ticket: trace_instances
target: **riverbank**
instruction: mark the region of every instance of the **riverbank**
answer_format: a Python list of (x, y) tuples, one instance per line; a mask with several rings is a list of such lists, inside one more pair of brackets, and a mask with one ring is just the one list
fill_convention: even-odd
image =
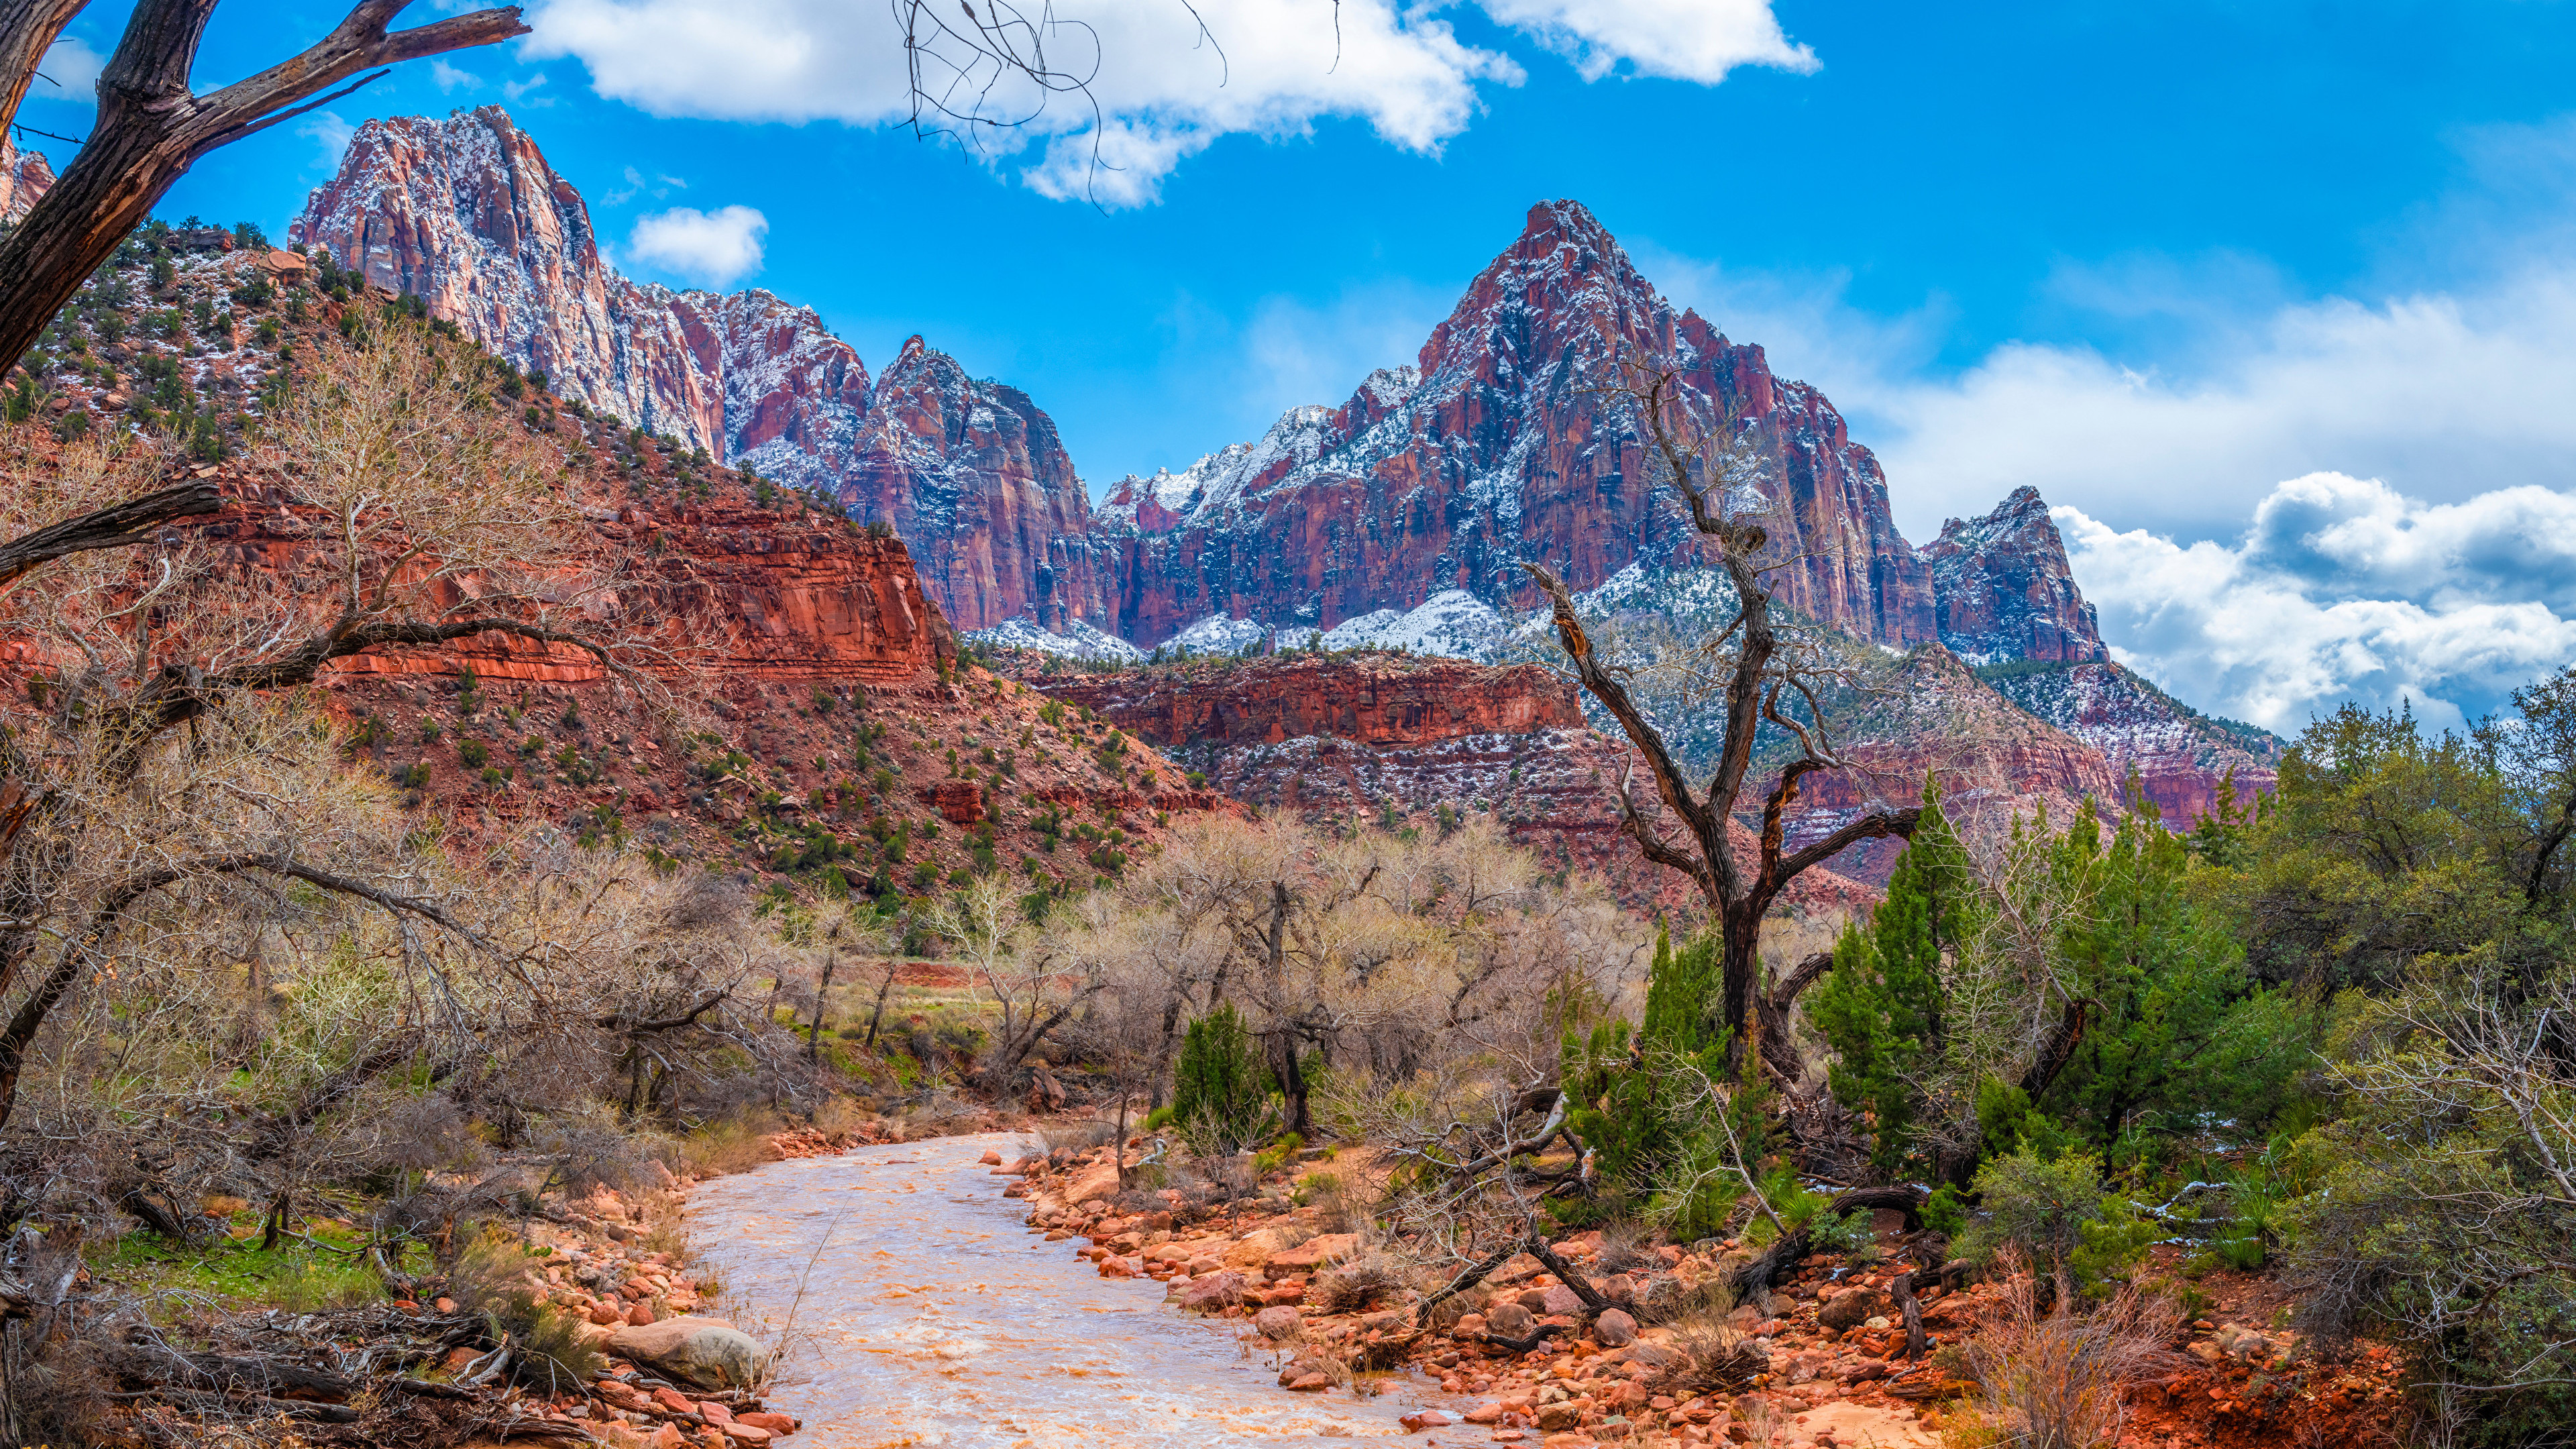
[[(1119, 1170), (1104, 1146), (990, 1163), (1026, 1209), (1024, 1229), (1089, 1261), (1103, 1279), (1155, 1281), (1180, 1312), (1214, 1320), (1277, 1367), (1277, 1383), (1294, 1393), (1366, 1399), (1397, 1390), (1425, 1401), (1403, 1424), (1437, 1442), (1527, 1443), (1543, 1449), (1748, 1443), (1796, 1449), (1925, 1449), (1988, 1433), (1964, 1403), (1976, 1392), (1964, 1346), (1979, 1334), (2007, 1330), (2015, 1308), (2008, 1284), (1980, 1283), (1918, 1289), (1926, 1352), (1910, 1357), (1888, 1274), (1837, 1256), (1810, 1258), (1759, 1304), (1736, 1304), (1718, 1287), (1752, 1251), (1733, 1241), (1653, 1245), (1586, 1230), (1553, 1242), (1552, 1252), (1616, 1307), (1596, 1314), (1542, 1262), (1522, 1254), (1426, 1315), (1412, 1311), (1439, 1278), (1396, 1259), (1346, 1203), (1371, 1200), (1381, 1174), (1366, 1152), (1346, 1152), (1315, 1173), (1285, 1165), (1218, 1210), (1178, 1192), (1119, 1186)], [(2400, 1396), (2394, 1358), (2372, 1347), (2333, 1363), (2307, 1355), (2275, 1325), (2285, 1308), (2257, 1277), (2237, 1275), (2182, 1288), (2199, 1312), (2145, 1358), (2151, 1371), (2128, 1387), (2131, 1430), (2120, 1442), (2142, 1449), (2229, 1448), (2368, 1435), (2387, 1427)]]

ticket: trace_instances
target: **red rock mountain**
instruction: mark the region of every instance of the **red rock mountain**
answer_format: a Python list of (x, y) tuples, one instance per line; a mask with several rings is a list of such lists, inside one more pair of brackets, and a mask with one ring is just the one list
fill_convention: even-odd
[(422, 297), (433, 311), (521, 367), (542, 370), (562, 395), (786, 483), (839, 497), (862, 517), (890, 519), (923, 562), (925, 583), (960, 628), (1100, 607), (1083, 540), (1089, 505), (1050, 421), (1017, 391), (967, 379), (951, 359), (913, 342), (878, 388), (854, 349), (825, 329), (818, 315), (757, 289), (725, 295), (635, 283), (605, 264), (585, 201), (499, 106), (449, 116), (369, 121), (353, 138), (336, 177), (313, 193), (291, 234), (382, 287)]
[(1641, 448), (1633, 403), (1602, 393), (1620, 382), (1622, 362), (1679, 375), (1678, 425), (1695, 442), (1730, 418), (1752, 436), (1775, 549), (1796, 560), (1781, 574), (1783, 598), (1795, 607), (1864, 637), (1902, 646), (1934, 637), (1930, 571), (1893, 526), (1883, 472), (1819, 392), (1773, 376), (1759, 347), (1732, 343), (1696, 313), (1671, 308), (1582, 204), (1555, 200), (1532, 208), (1522, 235), (1479, 275), (1409, 368), (1378, 371), (1341, 407), (1292, 409), (1263, 440), (1212, 455), (1184, 473), (1122, 480), (1101, 508), (1102, 532), (1122, 545), (1113, 632), (1150, 644), (1211, 613), (1321, 629), (1381, 608), (1409, 608), (1446, 589), (1464, 589), (1491, 603), (1526, 594), (1521, 559), (1547, 561), (1577, 589), (1591, 588), (1632, 563), (1681, 564), (1698, 558), (1703, 542)]
[(20, 150), (11, 136), (0, 132), (0, 220), (13, 222), (24, 216), (51, 187), (56, 178), (47, 159), (42, 153)]
[(1972, 664), (2014, 659), (2066, 662), (2108, 660), (2093, 606), (2083, 600), (2072, 576), (2062, 539), (2036, 489), (2024, 485), (1986, 515), (1973, 521), (1947, 520), (1938, 539), (1920, 551), (1932, 569), (1938, 631), (1943, 644)]
[[(908, 546), (924, 591), (959, 628), (978, 631), (1020, 618), (1059, 632), (1077, 619), (1147, 647), (1212, 614), (1313, 630), (1457, 589), (1493, 605), (1525, 597), (1520, 560), (1548, 561), (1577, 589), (1698, 561), (1703, 542), (1643, 453), (1633, 404), (1610, 394), (1623, 359), (1676, 376), (1679, 425), (1692, 443), (1730, 425), (1750, 444), (1735, 506), (1765, 513), (1786, 604), (1886, 646), (1947, 648), (1972, 663), (2082, 665), (2097, 674), (2012, 684), (2008, 703), (1961, 667), (1944, 669), (1914, 713), (1874, 738), (1888, 773), (1916, 780), (1962, 737), (1976, 741), (1957, 789), (2025, 801), (2103, 794), (2134, 763), (2152, 796), (2178, 819), (2200, 812), (2228, 767), (2248, 786), (2269, 783), (2261, 739), (2197, 717), (2108, 661), (2043, 501), (2027, 488), (1917, 552), (1894, 528), (1884, 473), (1820, 392), (1773, 375), (1763, 352), (1662, 299), (1591, 213), (1571, 200), (1534, 206), (1521, 235), (1476, 277), (1410, 366), (1375, 372), (1341, 406), (1292, 409), (1260, 440), (1224, 448), (1181, 473), (1123, 480), (1096, 511), (1050, 417), (1019, 389), (975, 377), (915, 336), (877, 378), (815, 315), (764, 292), (675, 292), (626, 280), (603, 262), (584, 201), (500, 109), (368, 123), (353, 141), (338, 177), (314, 194), (294, 232), (385, 288), (412, 293), (520, 366), (542, 369), (564, 394), (829, 498), (855, 520), (887, 523)], [(1281, 710), (1279, 741), (1366, 740), (1367, 726)], [(1216, 710), (1249, 719), (1273, 705), (1249, 697)]]

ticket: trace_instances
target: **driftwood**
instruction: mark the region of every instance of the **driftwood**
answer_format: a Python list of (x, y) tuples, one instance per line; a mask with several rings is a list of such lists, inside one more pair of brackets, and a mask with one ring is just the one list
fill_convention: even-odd
[[(1736, 1270), (1730, 1279), (1740, 1301), (1757, 1301), (1768, 1294), (1776, 1280), (1810, 1253), (1810, 1227), (1803, 1225), (1779, 1238), (1757, 1258)], [(1919, 1225), (1923, 1194), (1911, 1187), (1891, 1186), (1855, 1189), (1838, 1194), (1816, 1217), (1837, 1217), (1857, 1209), (1893, 1209), (1905, 1213), (1909, 1226)]]
[(1524, 1353), (1536, 1348), (1548, 1337), (1563, 1330), (1564, 1325), (1553, 1323), (1541, 1323), (1527, 1336), (1515, 1339), (1488, 1332), (1480, 1336), (1485, 1343), (1507, 1349), (1515, 1353)]
[(1902, 1355), (1909, 1361), (1920, 1361), (1928, 1351), (1928, 1340), (1925, 1331), (1920, 1303), (1912, 1289), (1913, 1269), (1895, 1275), (1891, 1283), (1891, 1295), (1899, 1307), (1906, 1332), (1906, 1342)]

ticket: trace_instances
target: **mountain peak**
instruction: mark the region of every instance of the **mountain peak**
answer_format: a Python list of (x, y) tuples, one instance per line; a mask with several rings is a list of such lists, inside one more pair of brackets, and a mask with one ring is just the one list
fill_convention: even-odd
[(2063, 541), (2039, 492), (2023, 485), (1979, 519), (1947, 519), (1939, 538), (1919, 552), (1932, 566), (1939, 635), (1946, 646), (1973, 664), (2015, 659), (2079, 662), (2110, 658), (2100, 637), (2096, 611), (2075, 586)]

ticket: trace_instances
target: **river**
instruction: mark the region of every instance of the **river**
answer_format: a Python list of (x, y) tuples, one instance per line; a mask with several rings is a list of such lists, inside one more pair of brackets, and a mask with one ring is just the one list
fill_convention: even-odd
[(784, 1374), (768, 1404), (806, 1421), (784, 1449), (875, 1449), (906, 1444), (988, 1449), (1197, 1446), (1240, 1442), (1283, 1446), (1403, 1435), (1396, 1417), (1421, 1399), (1399, 1387), (1374, 1400), (1292, 1394), (1278, 1387), (1270, 1353), (1246, 1354), (1229, 1321), (1193, 1320), (1164, 1305), (1164, 1286), (1149, 1279), (1105, 1280), (1073, 1252), (1075, 1241), (1047, 1243), (1025, 1227), (1025, 1209), (977, 1159), (988, 1147), (1011, 1159), (1030, 1148), (1023, 1137), (984, 1134), (777, 1163), (698, 1186), (688, 1207), (693, 1241), (720, 1273), (737, 1315), (791, 1328)]

